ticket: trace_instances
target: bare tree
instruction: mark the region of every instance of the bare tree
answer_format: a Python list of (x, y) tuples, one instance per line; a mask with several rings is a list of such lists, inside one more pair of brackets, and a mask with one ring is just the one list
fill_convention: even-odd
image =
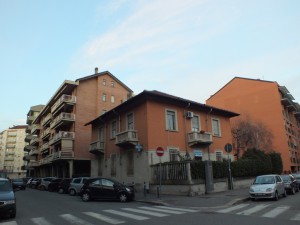
[(266, 125), (261, 122), (256, 122), (252, 121), (250, 118), (240, 119), (234, 123), (231, 131), (236, 143), (237, 158), (239, 158), (241, 149), (246, 150), (249, 148), (254, 148), (262, 150), (266, 152), (270, 152), (273, 148), (272, 147), (272, 143), (273, 135), (271, 131), (266, 127)]

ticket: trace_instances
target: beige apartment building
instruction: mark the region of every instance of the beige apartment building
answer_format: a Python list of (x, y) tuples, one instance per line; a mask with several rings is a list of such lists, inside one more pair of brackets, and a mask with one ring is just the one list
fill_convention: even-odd
[(31, 162), (30, 166), (33, 171), (32, 176), (48, 176), (65, 177), (90, 176), (92, 168), (90, 161), (96, 157), (87, 150), (91, 141), (91, 129), (85, 126), (86, 123), (101, 115), (125, 101), (133, 95), (132, 90), (125, 85), (108, 71), (98, 73), (98, 69), (96, 67), (95, 74), (80, 78), (74, 81), (65, 80), (57, 90), (32, 123), (30, 147), (36, 150), (33, 155), (35, 160)]
[(19, 126), (14, 126), (6, 130), (5, 130), (0, 133), (0, 171), (6, 173), (8, 177), (13, 178), (23, 177), (26, 175), (26, 171), (23, 168), (24, 147), (25, 145), (25, 131), (27, 127), (26, 125), (17, 125)]

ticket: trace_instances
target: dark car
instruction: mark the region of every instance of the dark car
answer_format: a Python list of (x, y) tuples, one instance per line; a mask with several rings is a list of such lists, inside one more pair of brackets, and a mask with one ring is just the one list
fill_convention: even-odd
[(63, 179), (62, 178), (59, 178), (51, 180), (49, 184), (48, 185), (48, 191), (51, 192), (58, 192), (59, 188), (59, 185)]
[(0, 178), (0, 214), (3, 216), (10, 216), (11, 218), (15, 218), (16, 216), (16, 200), (14, 191), (12, 185), (11, 181), (8, 181), (10, 180), (4, 178)]
[(11, 180), (13, 187), (14, 190), (17, 189), (25, 190), (26, 188), (26, 183), (23, 178), (16, 178)]
[(59, 184), (58, 187), (58, 191), (60, 194), (67, 193), (68, 193), (69, 187), (70, 187), (70, 183), (72, 180), (72, 178), (67, 178), (63, 179)]
[(299, 187), (297, 183), (295, 178), (291, 175), (290, 174), (288, 175), (281, 175), (281, 177), (284, 183), (285, 187), (285, 188), (287, 191), (289, 193), (294, 195), (296, 193), (294, 192), (299, 192)]
[(300, 188), (300, 173), (296, 173), (292, 174), (296, 180), (297, 185), (298, 183), (299, 190)]
[(41, 179), (40, 178), (36, 178), (32, 180), (31, 181), (29, 185), (32, 189), (33, 188), (37, 189), (41, 182)]
[(125, 201), (133, 200), (135, 195), (133, 189), (119, 182), (112, 179), (104, 178), (92, 178), (88, 180), (87, 180), (81, 189), (80, 193), (83, 201), (87, 201), (95, 199), (112, 200), (118, 200), (122, 202), (127, 202)]

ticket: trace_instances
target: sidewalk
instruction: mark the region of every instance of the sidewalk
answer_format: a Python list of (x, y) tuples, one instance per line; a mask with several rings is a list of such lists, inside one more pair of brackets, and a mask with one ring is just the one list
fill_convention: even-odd
[(166, 195), (163, 194), (158, 197), (156, 193), (152, 193), (144, 195), (142, 192), (136, 193), (136, 201), (141, 202), (157, 205), (163, 205), (191, 207), (195, 207), (199, 208), (204, 207), (216, 207), (228, 205), (228, 206), (236, 204), (249, 200), (249, 188), (244, 189), (230, 190), (227, 191), (214, 193), (190, 197), (188, 196)]

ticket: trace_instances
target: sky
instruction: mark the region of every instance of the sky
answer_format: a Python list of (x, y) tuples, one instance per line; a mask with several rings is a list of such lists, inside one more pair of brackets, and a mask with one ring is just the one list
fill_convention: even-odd
[(65, 80), (75, 80), (82, 77), (94, 74), (95, 67), (99, 67), (99, 72), (109, 71), (137, 94), (145, 90), (156, 90), (187, 99), (203, 103), (211, 96), (236, 76), (254, 79), (259, 79), (278, 82), (279, 85), (286, 86), (298, 103), (300, 98), (300, 0), (173, 0), (58, 0), (0, 0), (0, 86), (1, 90), (0, 105), (0, 132), (15, 125), (25, 125), (28, 111), (32, 105), (46, 104)]

